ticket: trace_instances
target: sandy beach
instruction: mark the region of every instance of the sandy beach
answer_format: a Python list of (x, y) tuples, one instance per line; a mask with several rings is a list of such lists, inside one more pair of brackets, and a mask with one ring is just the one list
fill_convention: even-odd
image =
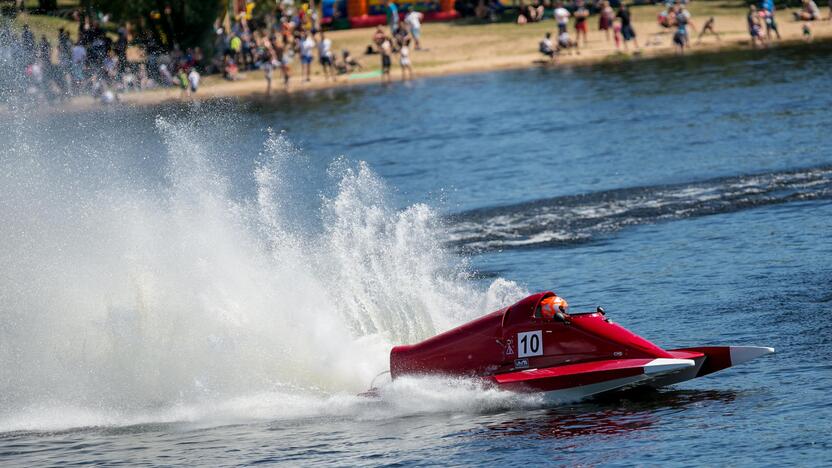
[[(428, 23), (423, 26), (423, 50), (413, 52), (414, 78), (544, 66), (550, 67), (587, 65), (607, 61), (647, 59), (678, 55), (672, 41), (672, 30), (664, 30), (656, 23), (656, 16), (664, 8), (660, 5), (636, 6), (631, 9), (640, 49), (636, 49), (631, 42), (629, 50), (616, 49), (614, 42), (598, 30), (598, 15), (589, 17), (589, 42), (577, 52), (562, 54), (555, 63), (550, 63), (536, 50), (543, 33), (557, 31), (554, 19), (523, 25), (511, 23), (477, 24), (449, 23)], [(691, 31), (691, 46), (685, 54), (717, 53), (751, 48), (745, 17), (746, 10), (741, 4), (707, 1), (692, 3), (689, 8), (695, 30)], [(300, 81), (300, 66), (296, 61), (291, 65), (292, 76), (288, 91), (282, 88), (276, 75), (274, 96), (284, 93), (378, 82), (379, 55), (363, 55), (374, 29), (354, 29), (328, 32), (336, 52), (347, 48), (365, 66), (362, 73), (339, 76), (335, 82), (325, 79), (317, 63), (313, 64), (311, 82)], [(266, 98), (263, 72), (256, 70), (242, 73), (238, 81), (227, 81), (216, 75), (204, 77), (199, 92), (185, 99), (178, 88), (161, 88), (121, 94), (121, 102), (136, 105), (151, 105), (173, 100), (186, 99), (198, 100), (231, 97), (260, 99)], [(771, 40), (771, 46), (806, 43), (802, 28), (804, 23), (793, 20), (790, 9), (779, 11), (777, 19), (782, 38)], [(821, 20), (809, 23), (812, 33), (812, 42), (832, 39), (832, 21)], [(700, 28), (710, 15), (715, 18), (715, 29), (721, 36), (719, 40), (712, 35), (706, 35), (700, 44), (696, 39)], [(91, 97), (83, 96), (73, 100), (68, 106), (85, 108), (96, 103)], [(394, 56), (392, 74), (394, 81), (401, 79), (398, 59)], [(822, 17), (827, 18), (828, 9), (822, 8)], [(570, 34), (574, 35), (570, 21)]]

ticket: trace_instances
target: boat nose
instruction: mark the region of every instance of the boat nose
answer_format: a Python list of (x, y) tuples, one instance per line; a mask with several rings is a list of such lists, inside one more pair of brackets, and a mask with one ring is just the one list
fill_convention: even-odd
[(774, 353), (775, 349), (771, 347), (743, 346), (730, 346), (730, 358), (732, 366), (749, 361), (758, 357)]

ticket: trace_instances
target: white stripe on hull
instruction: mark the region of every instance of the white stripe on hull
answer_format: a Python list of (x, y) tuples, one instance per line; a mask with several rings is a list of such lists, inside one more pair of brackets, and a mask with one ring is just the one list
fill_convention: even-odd
[(686, 372), (697, 367), (695, 360), (679, 359), (657, 358), (643, 366), (643, 374), (605, 381), (598, 383), (544, 392), (544, 397), (548, 403), (564, 403), (577, 401), (609, 391), (620, 390), (645, 384), (657, 377), (665, 375), (674, 376), (679, 372)]

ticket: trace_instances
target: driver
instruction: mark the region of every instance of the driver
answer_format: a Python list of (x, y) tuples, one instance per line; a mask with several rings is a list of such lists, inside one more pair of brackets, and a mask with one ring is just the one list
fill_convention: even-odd
[(540, 313), (542, 318), (547, 319), (554, 319), (558, 313), (566, 314), (569, 307), (567, 301), (563, 298), (555, 295), (544, 298), (540, 303)]

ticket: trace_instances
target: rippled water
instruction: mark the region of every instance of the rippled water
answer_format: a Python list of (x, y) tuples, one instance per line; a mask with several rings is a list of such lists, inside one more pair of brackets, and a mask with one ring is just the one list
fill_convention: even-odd
[[(28, 113), (14, 122), (5, 120), (0, 136), (11, 144), (0, 151), (0, 234), (6, 240), (0, 254), (0, 463), (19, 465), (72, 463), (226, 465), (265, 463), (362, 465), (366, 464), (821, 465), (832, 463), (828, 389), (832, 383), (832, 240), (832, 119), (827, 78), (832, 48), (795, 49), (559, 70), (531, 70), (424, 80), (402, 85), (324, 91), (258, 104), (214, 103), (48, 116)], [(602, 304), (614, 320), (661, 345), (740, 344), (774, 346), (778, 352), (737, 368), (653, 393), (625, 394), (597, 401), (546, 408), (538, 398), (483, 389), (471, 382), (442, 379), (402, 379), (384, 387), (379, 398), (356, 397), (385, 366), (389, 345), (421, 339), (539, 289), (556, 289), (578, 310)]]

